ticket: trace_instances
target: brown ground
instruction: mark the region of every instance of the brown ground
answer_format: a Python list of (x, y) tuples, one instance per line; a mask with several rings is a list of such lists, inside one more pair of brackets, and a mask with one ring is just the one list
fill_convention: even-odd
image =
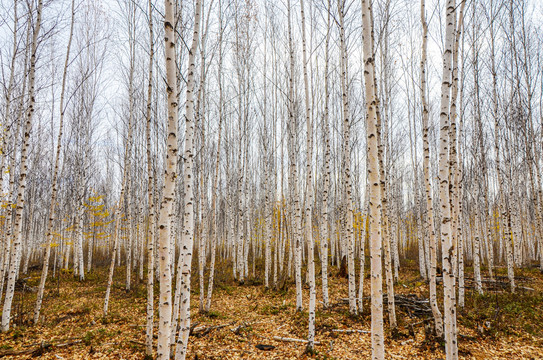
[[(285, 289), (277, 291), (266, 290), (262, 284), (249, 280), (242, 287), (232, 282), (230, 270), (219, 270), (211, 312), (199, 315), (197, 283), (193, 282), (192, 305), (192, 322), (198, 324), (194, 332), (213, 325), (228, 325), (214, 330), (202, 337), (190, 336), (189, 359), (370, 359), (371, 341), (369, 333), (336, 333), (331, 329), (370, 329), (369, 300), (365, 299), (363, 315), (359, 317), (350, 317), (347, 305), (340, 301), (347, 296), (347, 279), (332, 276), (330, 280), (330, 297), (335, 306), (325, 311), (319, 303), (316, 319), (316, 340), (320, 342), (313, 356), (304, 354), (305, 345), (273, 340), (274, 336), (304, 339), (307, 331), (307, 312), (296, 313), (294, 286), (290, 283), (285, 284)], [(124, 269), (118, 269), (110, 305), (110, 314), (106, 317), (101, 316), (106, 277), (104, 268), (91, 273), (86, 281), (79, 283), (68, 273), (63, 273), (53, 282), (49, 282), (43, 307), (43, 321), (36, 327), (29, 325), (35, 294), (17, 293), (14, 304), (15, 325), (8, 333), (0, 334), (0, 357), (11, 351), (28, 350), (43, 359), (140, 359), (144, 358), (145, 320), (146, 291), (143, 283), (135, 284), (133, 290), (127, 293), (124, 289)], [(460, 359), (543, 359), (543, 276), (536, 268), (516, 271), (520, 278), (519, 285), (529, 288), (512, 295), (502, 291), (487, 291), (484, 296), (476, 296), (468, 289), (465, 309), (459, 312), (459, 339)], [(430, 336), (426, 339), (423, 319), (415, 316), (411, 317), (401, 308), (396, 308), (400, 331), (392, 335), (385, 320), (387, 359), (445, 359), (442, 344)], [(418, 278), (414, 264), (405, 264), (401, 271), (401, 280), (395, 287), (397, 293), (427, 296), (427, 285)], [(275, 349), (268, 351), (256, 349), (257, 344), (274, 345)], [(32, 287), (37, 283), (39, 275), (36, 271), (28, 281)], [(3, 357), (21, 359), (32, 358), (32, 354)], [(369, 279), (365, 280), (365, 294), (369, 294)], [(239, 325), (245, 325), (236, 335), (232, 330)], [(307, 306), (307, 288), (304, 288), (304, 305)], [(321, 300), (320, 287), (316, 299)], [(39, 348), (40, 343), (46, 344), (44, 349)], [(338, 271), (332, 268), (332, 275)]]

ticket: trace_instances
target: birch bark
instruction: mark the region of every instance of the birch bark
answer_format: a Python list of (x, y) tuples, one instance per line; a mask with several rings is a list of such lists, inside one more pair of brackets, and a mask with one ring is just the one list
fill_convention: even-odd
[(194, 125), (195, 121), (194, 108), (194, 88), (195, 58), (200, 36), (200, 24), (202, 1), (198, 0), (196, 2), (193, 35), (191, 46), (189, 51), (188, 66), (188, 72), (186, 93), (185, 118), (185, 137), (184, 160), (184, 202), (185, 206), (184, 223), (181, 244), (182, 259), (181, 278), (182, 291), (181, 295), (182, 299), (180, 311), (180, 315), (181, 319), (180, 324), (181, 328), (177, 339), (175, 359), (180, 360), (184, 360), (186, 356), (190, 326), (190, 286), (192, 254), (194, 231), (194, 212), (193, 183), (194, 145)]
[(370, 0), (362, 0), (363, 45), (364, 55), (364, 73), (366, 100), (368, 167), (368, 180), (370, 184), (369, 194), (370, 200), (369, 225), (371, 272), (371, 307), (372, 359), (377, 360), (384, 359), (383, 309), (382, 292), (382, 262), (381, 215), (381, 198), (379, 180), (379, 173), (377, 127), (377, 100), (375, 91), (374, 74), (373, 24), (372, 7)]
[[(61, 142), (63, 133), (64, 107), (64, 100), (66, 81), (73, 31), (75, 15), (75, 0), (72, 0), (71, 9), (70, 35), (69, 35), (62, 80), (62, 84), (60, 98), (60, 102), (59, 131), (57, 139), (57, 145), (56, 149), (52, 183), (51, 199), (47, 226), (46, 245), (46, 250), (43, 261), (42, 273), (41, 275), (34, 312), (33, 321), (35, 325), (39, 321), (39, 317), (42, 303), (49, 264), (53, 234), (54, 214), (58, 189), (57, 185), (58, 179), (58, 171), (60, 159)], [(80, 270), (80, 276), (84, 276), (84, 271)], [(81, 258), (81, 270), (83, 262)]]
[(151, 121), (153, 79), (154, 43), (153, 20), (153, 5), (151, 0), (148, 0), (148, 15), (149, 19), (148, 23), (149, 29), (149, 53), (148, 80), (146, 111), (146, 145), (147, 167), (147, 187), (148, 209), (148, 221), (146, 234), (147, 256), (147, 296), (146, 319), (146, 355), (153, 356), (153, 331), (154, 309), (154, 257), (155, 245), (154, 238), (155, 206), (153, 192), (153, 177), (154, 177), (152, 164)]
[(327, 23), (327, 27), (325, 49), (325, 66), (324, 70), (325, 92), (325, 99), (323, 123), (323, 127), (322, 131), (325, 151), (323, 159), (324, 180), (322, 204), (322, 211), (320, 225), (321, 269), (322, 277), (323, 308), (327, 308), (329, 305), (328, 282), (328, 244), (330, 237), (329, 214), (329, 207), (328, 202), (330, 187), (330, 177), (331, 172), (330, 167), (330, 155), (329, 116), (329, 103), (330, 99), (329, 82), (329, 48), (331, 28), (330, 14), (331, 10), (330, 0), (328, 0)]
[(12, 304), (14, 296), (15, 284), (17, 278), (19, 267), (19, 260), (22, 249), (22, 219), (24, 206), (28, 167), (27, 166), (27, 161), (30, 142), (30, 136), (32, 128), (32, 120), (35, 109), (35, 74), (37, 55), (38, 38), (41, 27), (43, 0), (38, 0), (36, 18), (36, 22), (33, 30), (29, 74), (28, 92), (29, 102), (24, 129), (24, 135), (21, 153), (19, 179), (13, 236), (13, 248), (11, 253), (7, 286), (4, 301), (1, 324), (1, 331), (6, 332), (9, 330), (11, 317)]
[[(177, 141), (178, 97), (176, 58), (176, 48), (177, 38), (174, 30), (175, 14), (173, 0), (165, 0), (164, 24), (165, 28), (166, 85), (168, 106), (167, 113), (167, 138), (163, 193), (163, 197), (158, 219), (158, 245), (160, 286), (159, 295), (159, 321), (157, 351), (157, 359), (165, 360), (170, 358), (170, 340), (172, 304), (171, 281), (171, 255), (170, 242), (175, 186), (177, 174), (177, 158), (178, 154)], [(189, 70), (189, 80), (194, 82), (194, 73)], [(190, 56), (194, 57), (194, 50)]]
[(421, 19), (423, 30), (422, 55), (420, 67), (421, 69), (421, 86), (423, 141), (423, 168), (425, 185), (426, 205), (427, 216), (426, 219), (426, 226), (428, 229), (429, 241), (430, 263), (429, 285), (430, 291), (430, 303), (435, 323), (436, 335), (440, 338), (443, 334), (443, 327), (442, 316), (437, 303), (436, 277), (437, 255), (434, 221), (433, 217), (434, 213), (432, 197), (432, 189), (430, 181), (430, 156), (429, 133), (429, 115), (428, 104), (426, 98), (426, 70), (427, 48), (428, 29), (425, 12), (425, 0), (421, 0)]
[(311, 114), (309, 84), (309, 78), (307, 66), (308, 61), (307, 56), (306, 35), (304, 1), (300, 0), (300, 13), (302, 25), (302, 54), (304, 82), (305, 104), (305, 113), (307, 129), (306, 168), (306, 185), (305, 208), (305, 238), (308, 249), (308, 255), (307, 259), (308, 263), (309, 289), (309, 325), (307, 350), (312, 353), (315, 341), (315, 309), (316, 297), (314, 253), (314, 247), (312, 219), (313, 191), (313, 177), (312, 170), (313, 148), (313, 128)]
[(441, 234), (443, 266), (444, 300), (444, 330), (446, 354), (446, 360), (458, 360), (457, 336), (456, 331), (456, 316), (455, 293), (454, 257), (455, 250), (451, 233), (451, 215), (449, 185), (449, 125), (452, 73), (452, 56), (456, 21), (455, 0), (447, 0), (446, 7), (445, 47), (443, 54), (443, 66), (441, 92), (440, 117), (439, 162), (439, 191), (441, 226), (440, 230)]
[(350, 117), (348, 91), (348, 72), (347, 55), (344, 22), (346, 7), (345, 0), (338, 1), (338, 5), (340, 38), (340, 62), (342, 102), (342, 121), (343, 141), (342, 145), (343, 167), (343, 185), (345, 193), (344, 204), (344, 212), (345, 219), (344, 228), (347, 247), (348, 283), (349, 305), (349, 310), (351, 314), (357, 314), (356, 282), (355, 275), (354, 249), (355, 241), (354, 237), (353, 216), (352, 183), (350, 154), (351, 152), (351, 145), (350, 134), (352, 121)]

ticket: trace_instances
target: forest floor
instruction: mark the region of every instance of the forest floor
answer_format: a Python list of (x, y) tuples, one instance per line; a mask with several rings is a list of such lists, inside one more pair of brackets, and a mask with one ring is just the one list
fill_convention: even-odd
[[(316, 341), (320, 342), (314, 355), (304, 354), (305, 344), (275, 340), (274, 337), (305, 339), (307, 335), (307, 312), (296, 312), (294, 283), (284, 283), (281, 290), (267, 290), (259, 281), (249, 279), (243, 286), (234, 282), (227, 264), (219, 264), (211, 312), (204, 314), (198, 312), (198, 289), (197, 276), (193, 276), (193, 289), (191, 299), (191, 313), (193, 325), (197, 323), (189, 342), (189, 359), (370, 359), (371, 350), (369, 298), (365, 298), (362, 316), (349, 316), (348, 305), (343, 299), (347, 297), (347, 279), (337, 276), (338, 270), (332, 267), (330, 281), (330, 310), (322, 310), (320, 287), (317, 286)], [(61, 272), (53, 281), (49, 281), (43, 306), (42, 319), (38, 326), (30, 326), (35, 294), (18, 292), (15, 296), (12, 328), (9, 332), (0, 334), (0, 357), (7, 359), (23, 359), (37, 357), (44, 359), (144, 359), (146, 291), (144, 283), (136, 280), (130, 293), (124, 290), (124, 268), (117, 269), (111, 296), (109, 315), (104, 318), (102, 311), (105, 290), (106, 268), (94, 270), (83, 282), (76, 281), (69, 272)], [(460, 359), (543, 359), (543, 276), (537, 268), (517, 270), (519, 290), (513, 295), (507, 291), (485, 289), (485, 295), (476, 295), (473, 289), (466, 290), (466, 307), (458, 312)], [(390, 359), (445, 359), (443, 343), (430, 335), (426, 335), (424, 319), (429, 319), (431, 314), (418, 316), (404, 307), (397, 306), (398, 331), (390, 332), (385, 302), (385, 321), (386, 357)], [(396, 293), (402, 295), (413, 294), (424, 298), (428, 298), (428, 286), (419, 278), (415, 263), (402, 265), (399, 282), (395, 286)], [(36, 286), (40, 274), (35, 270), (27, 281), (29, 286)], [(304, 306), (307, 311), (308, 288), (304, 286)], [(364, 330), (356, 333), (336, 332), (337, 329)], [(273, 350), (259, 350), (258, 344), (274, 346)], [(369, 294), (369, 277), (364, 286), (365, 296)], [(505, 275), (505, 269), (498, 269), (498, 275)]]

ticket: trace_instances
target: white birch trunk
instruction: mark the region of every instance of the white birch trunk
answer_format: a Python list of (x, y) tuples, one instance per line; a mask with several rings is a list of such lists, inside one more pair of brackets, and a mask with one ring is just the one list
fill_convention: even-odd
[[(46, 241), (46, 250), (43, 262), (42, 272), (38, 289), (37, 299), (35, 304), (33, 321), (35, 325), (39, 321), (39, 317), (42, 303), (49, 264), (53, 234), (54, 209), (56, 205), (58, 173), (62, 135), (63, 131), (64, 107), (64, 99), (66, 79), (70, 52), (75, 14), (75, 1), (72, 0), (71, 11), (71, 18), (70, 33), (68, 42), (63, 74), (62, 83), (60, 103), (59, 132), (57, 140), (57, 145), (55, 157), (55, 164), (53, 174), (51, 199), (48, 219)], [(82, 271), (80, 266), (80, 277), (84, 275), (84, 271)]]
[[(217, 221), (217, 212), (216, 207), (218, 192), (219, 169), (222, 133), (223, 115), (223, 88), (222, 65), (223, 61), (222, 44), (223, 33), (224, 31), (222, 20), (222, 13), (218, 16), (220, 16), (219, 50), (219, 67), (218, 71), (219, 99), (219, 121), (217, 147), (213, 184), (212, 205), (211, 211), (213, 232), (211, 242), (211, 250), (210, 271), (209, 275), (207, 297), (205, 307), (205, 311), (209, 312), (211, 306), (211, 302), (214, 282), (216, 248), (218, 240)], [(219, 6), (222, 10), (222, 2), (219, 0)]]
[(194, 24), (192, 43), (189, 51), (188, 66), (188, 72), (186, 93), (185, 118), (185, 133), (184, 164), (184, 194), (185, 198), (184, 202), (185, 206), (184, 223), (181, 243), (182, 265), (181, 272), (182, 300), (180, 308), (180, 329), (176, 346), (175, 360), (184, 360), (186, 356), (190, 326), (190, 286), (192, 253), (194, 234), (194, 208), (193, 185), (194, 147), (194, 126), (195, 122), (194, 105), (194, 88), (195, 56), (198, 45), (199, 38), (201, 11), (201, 0), (196, 1)]
[(368, 180), (370, 184), (369, 197), (370, 210), (369, 215), (370, 254), (371, 264), (371, 316), (372, 360), (378, 360), (384, 359), (383, 305), (382, 294), (382, 262), (381, 215), (381, 198), (379, 180), (379, 173), (377, 127), (377, 102), (374, 79), (373, 21), (372, 14), (372, 6), (369, 0), (362, 0), (363, 47), (364, 53), (364, 73), (366, 100), (368, 164)]
[(434, 211), (432, 197), (432, 189), (430, 181), (430, 156), (429, 133), (429, 112), (426, 97), (426, 67), (428, 30), (425, 13), (425, 0), (421, 0), (421, 19), (423, 30), (423, 34), (422, 55), (420, 69), (421, 67), (421, 87), (423, 134), (423, 168), (424, 176), (427, 214), (426, 219), (426, 227), (428, 228), (429, 244), (430, 271), (429, 278), (430, 303), (434, 319), (436, 334), (439, 337), (443, 336), (443, 322), (441, 313), (437, 304), (436, 276), (437, 256), (437, 247), (435, 235), (434, 220)]
[(480, 222), (478, 216), (476, 216), (475, 223), (473, 247), (473, 260), (474, 276), (476, 287), (476, 291), (481, 295), (483, 294), (481, 277), (480, 262), (480, 235), (481, 231), (480, 226)]
[(451, 215), (449, 185), (449, 161), (448, 157), (449, 143), (449, 125), (452, 73), (452, 56), (456, 21), (455, 0), (448, 0), (446, 4), (446, 11), (445, 46), (443, 56), (443, 70), (441, 92), (440, 119), (439, 164), (439, 190), (441, 226), (441, 232), (443, 267), (444, 299), (444, 330), (446, 354), (446, 360), (458, 360), (458, 353), (456, 327), (456, 312), (455, 295), (454, 256), (455, 251), (451, 231)]
[(299, 193), (298, 178), (296, 162), (295, 143), (296, 139), (297, 121), (295, 117), (294, 80), (295, 75), (294, 70), (294, 47), (292, 33), (291, 4), (289, 0), (287, 2), (288, 21), (289, 55), (290, 64), (288, 101), (290, 102), (288, 108), (289, 118), (288, 128), (289, 134), (289, 190), (291, 194), (292, 204), (290, 214), (292, 219), (291, 226), (291, 256), (294, 255), (294, 265), (296, 289), (296, 311), (302, 311), (303, 307), (302, 296), (302, 280), (301, 275), (302, 257), (301, 230), (301, 209)]
[(324, 179), (322, 207), (322, 211), (320, 225), (321, 264), (323, 303), (323, 308), (328, 308), (329, 304), (328, 283), (328, 244), (330, 237), (329, 214), (329, 209), (328, 200), (330, 188), (330, 156), (331, 151), (330, 147), (329, 124), (329, 100), (330, 96), (329, 89), (329, 48), (331, 28), (330, 14), (331, 8), (330, 0), (328, 0), (327, 25), (325, 56), (325, 67), (324, 71), (325, 89), (325, 100), (323, 124), (322, 130), (325, 150), (323, 161)]
[(304, 82), (305, 104), (305, 113), (307, 129), (306, 168), (306, 185), (305, 208), (305, 238), (308, 248), (308, 253), (307, 260), (308, 264), (309, 290), (309, 305), (308, 309), (309, 315), (307, 351), (312, 352), (315, 344), (315, 314), (316, 296), (315, 275), (314, 252), (314, 245), (312, 219), (313, 191), (313, 177), (312, 170), (313, 148), (313, 128), (311, 114), (309, 84), (309, 78), (307, 66), (308, 61), (307, 54), (304, 1), (300, 0), (300, 13), (302, 25), (302, 54)]
[(354, 238), (352, 188), (350, 153), (351, 151), (350, 136), (351, 121), (349, 108), (348, 89), (348, 67), (344, 23), (345, 1), (339, 1), (338, 5), (340, 36), (340, 66), (341, 70), (340, 78), (343, 106), (342, 118), (343, 128), (343, 142), (342, 146), (343, 158), (343, 176), (345, 196), (344, 200), (345, 212), (345, 222), (344, 227), (347, 250), (349, 310), (351, 314), (357, 314), (356, 281), (354, 254), (355, 239)]
[(151, 116), (152, 98), (153, 76), (154, 45), (153, 22), (153, 8), (152, 1), (148, 0), (149, 34), (150, 49), (149, 53), (148, 82), (146, 110), (146, 145), (147, 167), (147, 187), (148, 209), (148, 220), (146, 233), (147, 259), (147, 295), (146, 318), (146, 336), (145, 347), (147, 356), (153, 356), (153, 332), (154, 310), (154, 255), (155, 245), (154, 238), (155, 206), (153, 192), (153, 180), (154, 176), (153, 172), (151, 150)]
[[(165, 14), (164, 18), (165, 34), (166, 82), (168, 109), (166, 154), (164, 178), (163, 197), (158, 219), (158, 244), (160, 287), (159, 300), (159, 321), (157, 351), (157, 359), (166, 360), (170, 358), (170, 344), (172, 304), (171, 283), (171, 250), (170, 245), (172, 233), (171, 229), (176, 179), (178, 149), (177, 144), (178, 96), (177, 91), (176, 44), (177, 40), (174, 28), (175, 20), (174, 4), (172, 0), (165, 0)], [(194, 81), (193, 69), (189, 75), (189, 81)], [(190, 56), (194, 57), (194, 51)]]
[(13, 248), (11, 252), (9, 271), (1, 322), (1, 331), (6, 332), (9, 330), (11, 317), (12, 304), (14, 296), (15, 284), (18, 275), (19, 267), (19, 260), (22, 250), (22, 218), (24, 207), (25, 196), (27, 177), (27, 161), (30, 142), (30, 135), (32, 127), (32, 119), (35, 109), (35, 83), (36, 53), (38, 42), (38, 38), (41, 26), (42, 12), (43, 1), (39, 0), (37, 6), (37, 11), (36, 22), (33, 31), (29, 75), (29, 101), (30, 101), (26, 115), (26, 119), (24, 129), (24, 135), (21, 153), (20, 164), (19, 180), (13, 236)]

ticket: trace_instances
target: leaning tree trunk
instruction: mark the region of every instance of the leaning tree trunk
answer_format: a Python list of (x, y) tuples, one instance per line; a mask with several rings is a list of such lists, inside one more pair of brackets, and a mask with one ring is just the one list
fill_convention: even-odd
[(15, 284), (19, 268), (19, 258), (22, 251), (22, 224), (28, 168), (27, 161), (30, 142), (30, 137), (32, 126), (32, 119), (35, 108), (35, 83), (36, 53), (38, 42), (38, 38), (41, 26), (43, 0), (38, 0), (36, 23), (33, 32), (29, 74), (29, 99), (30, 101), (26, 115), (23, 143), (21, 152), (19, 181), (13, 237), (13, 249), (11, 255), (8, 278), (7, 287), (4, 300), (1, 325), (1, 331), (5, 332), (9, 330), (11, 314), (11, 309), (14, 296)]
[[(13, 251), (11, 241), (14, 229), (13, 226), (13, 207), (14, 203), (12, 203), (15, 186), (15, 175), (16, 156), (12, 156), (8, 169), (9, 173), (9, 185), (6, 197), (6, 214), (5, 212), (6, 223), (5, 227), (6, 229), (4, 237), (5, 243), (4, 258), (0, 282), (0, 300), (2, 293), (6, 276), (10, 271), (10, 265), (11, 255)], [(29, 54), (31, 49), (27, 47), (24, 53), (24, 58), (22, 86), (21, 94), (26, 94), (27, 80), (29, 76)], [(16, 121), (16, 129), (14, 133), (14, 145), (12, 151), (15, 155), (18, 150), (18, 143), (17, 139), (20, 135), (20, 130), (22, 125), (22, 121)], [(25, 110), (23, 105), (26, 98), (26, 96), (19, 96), (17, 117), (21, 119), (24, 117)], [(26, 39), (26, 43), (30, 43), (30, 38), (32, 25), (32, 21), (28, 21)], [(9, 131), (4, 138), (8, 139)]]
[(75, 1), (72, 0), (71, 11), (71, 19), (70, 32), (64, 66), (60, 99), (59, 133), (57, 139), (57, 146), (55, 156), (55, 162), (52, 180), (52, 188), (46, 239), (46, 250), (43, 262), (42, 272), (38, 289), (37, 298), (34, 311), (34, 316), (33, 321), (35, 325), (38, 322), (42, 303), (49, 264), (53, 234), (54, 216), (54, 212), (56, 204), (57, 193), (58, 173), (60, 158), (61, 143), (63, 131), (64, 109), (64, 98), (68, 64), (72, 39), (75, 14)]
[[(13, 31), (13, 40), (12, 55), (10, 65), (10, 73), (8, 85), (5, 91), (5, 102), (4, 125), (6, 128), (1, 140), (0, 153), (1, 158), (0, 163), (0, 186), (3, 186), (4, 164), (5, 166), (6, 156), (5, 152), (6, 144), (10, 137), (11, 127), (7, 125), (10, 121), (10, 111), (12, 99), (11, 97), (14, 86), (15, 72), (15, 63), (17, 58), (18, 40), (17, 32), (18, 26), (18, 1), (14, 0), (13, 3), (14, 14)], [(3, 264), (0, 260), (0, 275), (3, 279)], [(3, 282), (0, 288), (0, 299), (2, 296)], [(4, 254), (3, 250), (2, 254)]]

